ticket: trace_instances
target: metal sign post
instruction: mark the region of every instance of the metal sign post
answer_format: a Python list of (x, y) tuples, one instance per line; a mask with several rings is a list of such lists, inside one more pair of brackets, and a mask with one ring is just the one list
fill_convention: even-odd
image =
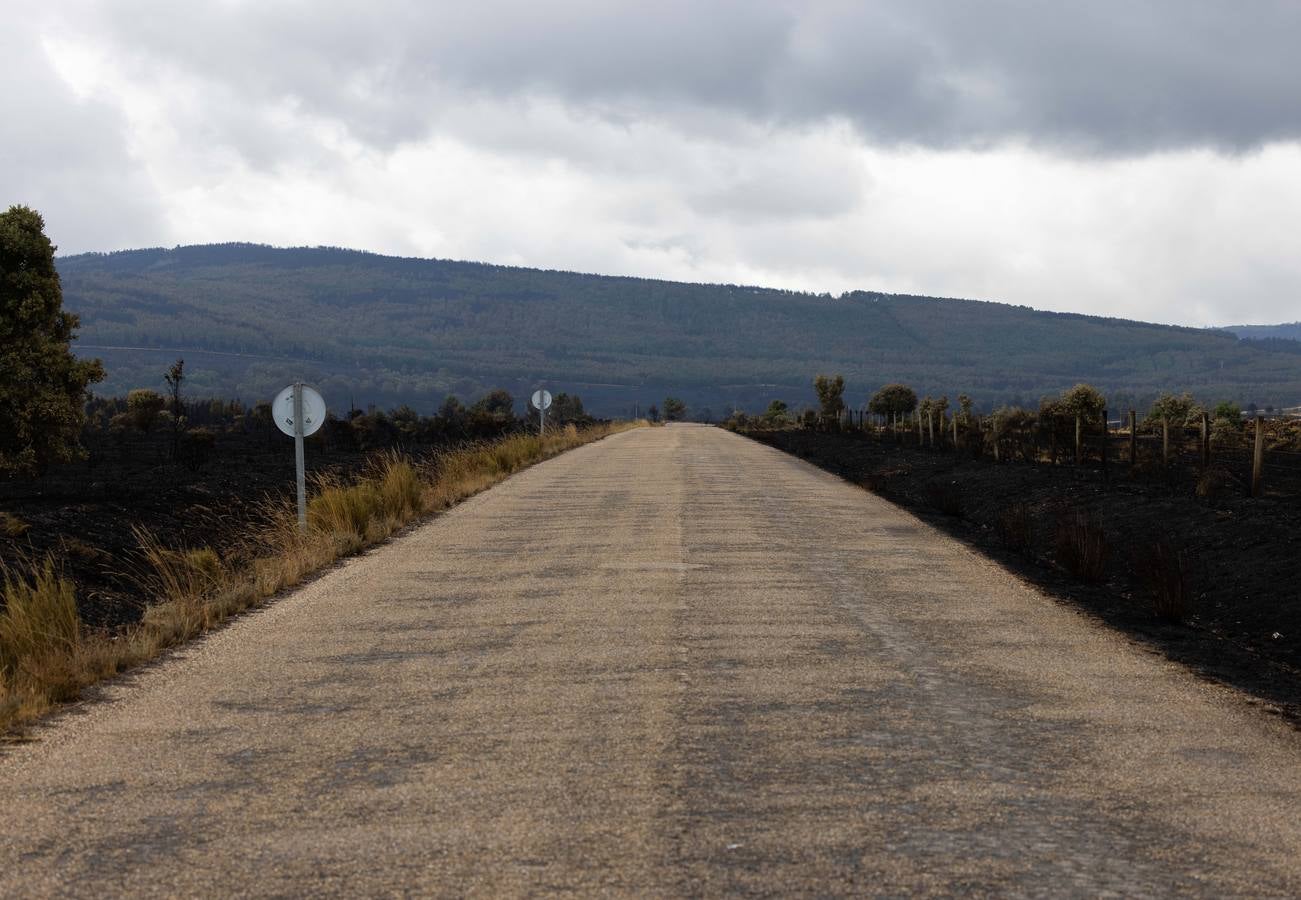
[(546, 411), (552, 403), (552, 397), (548, 390), (541, 389), (534, 392), (531, 399), (533, 407), (539, 411), (540, 417), (540, 424), (539, 435), (545, 433), (545, 419)]
[(299, 529), (306, 531), (306, 507), (304, 438), (316, 432), (324, 421), (326, 410), (324, 400), (318, 392), (301, 382), (296, 382), (281, 391), (272, 404), (273, 416), (278, 428), (285, 434), (293, 437), (295, 441), (297, 505)]
[(296, 476), (298, 522), (300, 529), (305, 531), (307, 526), (306, 517), (305, 472), (303, 422), (303, 386), (301, 382), (295, 382), (293, 386), (293, 404)]

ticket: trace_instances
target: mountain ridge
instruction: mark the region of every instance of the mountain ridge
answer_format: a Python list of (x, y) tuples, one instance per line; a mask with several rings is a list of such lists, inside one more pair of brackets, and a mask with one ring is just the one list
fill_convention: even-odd
[(433, 408), (449, 393), (467, 397), (501, 386), (520, 396), (536, 385), (578, 390), (597, 412), (616, 413), (678, 393), (698, 410), (764, 406), (769, 399), (810, 402), (812, 375), (824, 371), (845, 373), (855, 406), (883, 381), (906, 380), (923, 392), (972, 395), (981, 406), (1036, 399), (1080, 381), (1094, 382), (1123, 402), (1140, 404), (1161, 390), (1191, 390), (1207, 398), (1292, 406), (1301, 396), (1301, 357), (1249, 346), (1230, 332), (1017, 306), (991, 301), (854, 291), (837, 296), (750, 285), (693, 283), (462, 261), (398, 257), (332, 247), (286, 248), (237, 242), (59, 256), (66, 308), (82, 316), (79, 348), (123, 347), (101, 353), (110, 371), (104, 392), (115, 393), (159, 381), (169, 353), (245, 354), (248, 359), (193, 358), (188, 364), (193, 392), (257, 397), (298, 376), (364, 402)]

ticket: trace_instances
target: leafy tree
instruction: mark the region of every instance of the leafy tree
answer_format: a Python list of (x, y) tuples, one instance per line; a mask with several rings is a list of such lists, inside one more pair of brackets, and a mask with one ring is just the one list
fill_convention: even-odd
[(843, 396), (844, 390), (844, 379), (842, 375), (830, 376), (819, 374), (814, 381), (814, 387), (819, 403), (821, 416), (831, 419), (838, 419), (844, 408)]
[(514, 404), (512, 395), (504, 389), (495, 389), (476, 401), (471, 408), (471, 412), (484, 414), (497, 418), (514, 418)]
[(782, 427), (790, 423), (789, 408), (787, 403), (779, 399), (772, 400), (767, 410), (762, 414), (762, 419), (765, 424), (771, 427)]
[(89, 385), (105, 378), (100, 360), (76, 360), (69, 347), (79, 320), (75, 315), (62, 311), (62, 288), (54, 262), (54, 247), (44, 233), (43, 218), (26, 206), (14, 206), (0, 216), (0, 472), (41, 473), (50, 463), (69, 461), (84, 455), (78, 439), (84, 420)]
[(685, 403), (680, 398), (669, 396), (663, 402), (663, 416), (666, 421), (680, 421), (685, 417), (687, 408)]
[(1061, 410), (1072, 418), (1078, 414), (1086, 423), (1100, 423), (1105, 410), (1106, 400), (1099, 390), (1088, 384), (1080, 383), (1062, 394), (1059, 402)]
[(390, 416), (390, 420), (397, 434), (399, 442), (403, 444), (414, 443), (420, 437), (421, 423), (418, 413), (409, 405), (403, 404), (394, 409)]
[(594, 420), (585, 411), (580, 395), (558, 392), (553, 399), (552, 407), (548, 411), (548, 421), (558, 425), (568, 424), (583, 425), (589, 424)]
[(1223, 401), (1215, 406), (1213, 413), (1213, 417), (1216, 421), (1225, 420), (1236, 423), (1241, 419), (1242, 412), (1239, 406), (1235, 403), (1228, 401)]
[(898, 383), (892, 383), (884, 386), (875, 393), (869, 403), (869, 410), (875, 414), (893, 417), (895, 415), (906, 415), (917, 409), (918, 401), (916, 393), (908, 386)]
[(1162, 420), (1168, 421), (1171, 426), (1183, 426), (1200, 417), (1202, 410), (1189, 392), (1177, 396), (1167, 392), (1160, 395), (1153, 405), (1144, 423), (1151, 426), (1159, 425)]
[(648, 409), (647, 414), (649, 421), (654, 422), (658, 422), (660, 419), (660, 412), (658, 406), (655, 404), (651, 404)]
[(973, 402), (971, 397), (964, 393), (959, 395), (958, 399), (960, 410), (960, 421), (964, 423), (969, 423), (974, 419), (973, 408)]
[(165, 399), (155, 391), (148, 389), (136, 389), (128, 392), (126, 412), (113, 417), (113, 424), (117, 425), (133, 427), (147, 434), (151, 432), (157, 424), (166, 404)]
[(936, 422), (938, 426), (942, 427), (945, 420), (945, 413), (949, 406), (949, 401), (947, 395), (943, 395), (932, 402), (932, 411), (936, 416)]

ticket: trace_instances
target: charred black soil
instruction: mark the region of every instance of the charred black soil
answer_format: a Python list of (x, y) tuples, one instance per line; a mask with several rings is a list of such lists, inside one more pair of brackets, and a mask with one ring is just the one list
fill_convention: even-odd
[[(1134, 474), (1115, 466), (1108, 481), (1096, 468), (1002, 463), (877, 441), (856, 433), (786, 430), (744, 432), (750, 437), (800, 457), (899, 504), (1006, 566), (1009, 570), (1063, 602), (1070, 603), (1206, 677), (1243, 690), (1267, 708), (1301, 724), (1301, 501), (1283, 498), (1250, 499), (1231, 486), (1199, 497), (1191, 482), (1161, 473)], [(1181, 622), (1157, 615), (1160, 602), (1184, 607)]]
[[(224, 559), (253, 557), (270, 509), (292, 502), (295, 476), (292, 440), (280, 434), (232, 431), (216, 434), (215, 444), (200, 465), (174, 462), (166, 435), (132, 436), (89, 434), (83, 439), (90, 453), (85, 461), (52, 467), (41, 479), (0, 481), (0, 561), (17, 566), (49, 556), (76, 587), (78, 609), (84, 623), (95, 628), (113, 628), (139, 621), (150, 599), (140, 581), (139, 543), (134, 528), (146, 529), (164, 545), (173, 549), (211, 547)], [(419, 457), (447, 446), (422, 444), (366, 451), (317, 436), (308, 439), (305, 453), (308, 476), (330, 473), (345, 478), (364, 469), (378, 453), (397, 450)]]

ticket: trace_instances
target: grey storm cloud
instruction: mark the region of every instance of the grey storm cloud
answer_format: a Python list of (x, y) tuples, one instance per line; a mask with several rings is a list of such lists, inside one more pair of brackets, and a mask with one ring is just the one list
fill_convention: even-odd
[(157, 196), (130, 158), (125, 124), (117, 110), (108, 104), (76, 97), (51, 69), (38, 46), (18, 29), (0, 30), (0, 54), (6, 83), (0, 98), (0, 209), (12, 204), (28, 205), (44, 213), (48, 230), (55, 235), (75, 232), (81, 244), (112, 246), (157, 235), (162, 214)]
[(385, 147), (436, 132), (447, 96), (544, 96), (609, 117), (653, 115), (667, 122), (706, 111), (787, 128), (831, 118), (847, 120), (868, 143), (952, 148), (1022, 141), (1073, 154), (1134, 155), (1198, 145), (1234, 153), (1301, 136), (1301, 4), (1287, 0), (1224, 3), (1220, 0), (1099, 0), (1072, 4), (1006, 0), (975, 3), (927, 0), (856, 3), (781, 2), (770, 0), (620, 4), (603, 2), (427, 4), (388, 0), (336, 8), (323, 4), (181, 4), (138, 1), (84, 7), (80, 26), (113, 38), (124, 57), (223, 83), (237, 96), (274, 97), (319, 116), (341, 121), (362, 141)]

